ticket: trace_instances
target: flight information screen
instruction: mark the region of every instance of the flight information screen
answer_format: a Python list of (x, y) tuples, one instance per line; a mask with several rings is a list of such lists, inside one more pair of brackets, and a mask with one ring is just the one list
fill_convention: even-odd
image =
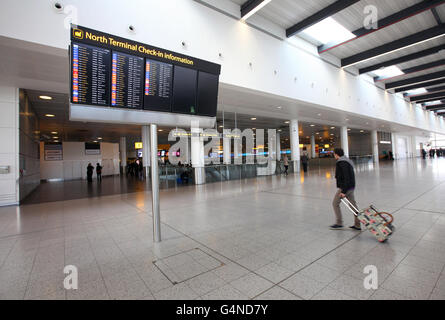
[(216, 116), (217, 107), (218, 87), (218, 75), (208, 73), (199, 71), (198, 74), (197, 104), (198, 108), (197, 113), (200, 115), (210, 116), (212, 117)]
[(196, 104), (197, 82), (197, 71), (195, 70), (178, 66), (175, 66), (174, 70), (173, 87), (173, 99), (172, 112), (187, 114), (196, 114), (197, 112)]
[(143, 104), (142, 90), (144, 82), (144, 60), (142, 57), (134, 56), (114, 51), (112, 52), (111, 91), (111, 106), (116, 107), (124, 107), (128, 108), (141, 109)]
[(171, 112), (172, 90), (173, 65), (152, 60), (146, 59), (145, 64), (145, 76), (144, 99), (144, 109), (149, 110)]
[(220, 65), (214, 63), (105, 33), (76, 25), (71, 28), (71, 46), (70, 51), (71, 57), (71, 103), (75, 104), (167, 112), (215, 117), (217, 106), (218, 82), (220, 71)]
[(73, 43), (72, 48), (72, 103), (99, 105), (109, 105), (109, 93), (110, 63), (111, 51), (107, 49), (81, 44)]

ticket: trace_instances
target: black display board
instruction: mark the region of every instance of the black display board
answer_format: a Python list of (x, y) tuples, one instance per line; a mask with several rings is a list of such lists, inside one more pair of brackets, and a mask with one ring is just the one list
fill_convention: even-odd
[(173, 87), (173, 103), (171, 111), (176, 113), (189, 114), (197, 114), (196, 96), (197, 88), (197, 71), (195, 70), (178, 66), (175, 66), (174, 70)]
[(72, 102), (77, 103), (105, 106), (109, 105), (110, 101), (109, 96), (110, 92), (110, 65), (111, 51), (107, 49), (82, 44), (72, 43), (72, 68), (71, 72), (72, 78)]
[(134, 56), (114, 51), (112, 52), (111, 77), (111, 106), (116, 107), (123, 107), (141, 109), (143, 105), (143, 101), (142, 90), (144, 82), (144, 59), (140, 57)]
[(198, 108), (197, 113), (200, 115), (209, 116), (213, 117), (216, 116), (217, 107), (218, 85), (218, 76), (216, 75), (200, 71), (198, 74), (197, 104)]
[(173, 91), (172, 89), (173, 69), (173, 65), (160, 62), (148, 59), (146, 59), (145, 66), (145, 76), (144, 99), (144, 109), (149, 110), (171, 112), (172, 95)]
[(216, 116), (216, 111), (220, 65), (159, 48), (151, 46), (79, 26), (73, 26), (71, 30), (71, 103), (86, 105), (104, 106), (180, 113), (189, 115)]

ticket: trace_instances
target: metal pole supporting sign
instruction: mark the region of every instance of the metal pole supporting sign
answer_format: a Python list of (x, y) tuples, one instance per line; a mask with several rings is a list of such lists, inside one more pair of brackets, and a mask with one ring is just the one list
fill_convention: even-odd
[(150, 154), (151, 162), (151, 173), (152, 195), (152, 206), (153, 228), (153, 241), (156, 243), (161, 241), (161, 226), (160, 215), (159, 192), (159, 180), (158, 163), (157, 156), (158, 150), (157, 131), (157, 124), (150, 124), (150, 146), (151, 150)]

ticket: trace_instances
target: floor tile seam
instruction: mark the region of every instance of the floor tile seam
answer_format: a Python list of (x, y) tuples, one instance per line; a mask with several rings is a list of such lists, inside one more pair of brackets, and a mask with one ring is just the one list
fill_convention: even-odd
[(298, 273), (317, 262), (323, 258), (341, 247), (347, 243), (358, 237), (361, 233), (362, 232), (360, 232), (355, 235), (347, 240), (343, 242), (334, 248), (324, 254), (318, 258), (314, 260), (310, 263), (301, 268), (289, 276), (277, 283), (277, 285), (278, 285), (287, 280)]
[(276, 287), (286, 291), (287, 292), (298, 298), (302, 300), (307, 300), (293, 292), (279, 285), (274, 283), (273, 286), (263, 291), (255, 296), (251, 298), (251, 300), (255, 300), (258, 297), (270, 290), (271, 290)]
[[(16, 238), (14, 243), (9, 250), (7, 255), (6, 256), (4, 260), (1, 264), (0, 267), (0, 271), (5, 264), (11, 253), (16, 245), (18, 241), (18, 238), (17, 240)], [(1, 237), (0, 239), (1, 241)]]
[(28, 292), (30, 286), (31, 280), (32, 271), (34, 270), (34, 267), (36, 259), (37, 256), (40, 248), (38, 248), (36, 254), (34, 255), (31, 269), (28, 275), (28, 278), (25, 291), (24, 292), (22, 300), (25, 300), (26, 293)]
[[(4, 236), (0, 236), (0, 241), (6, 239), (13, 237), (20, 237), (29, 235), (34, 234), (42, 233), (43, 232), (52, 231), (58, 229), (63, 229), (67, 226), (64, 225), (64, 226), (51, 227), (40, 230), (30, 231), (29, 232), (13, 234)], [(82, 222), (81, 225), (88, 225), (84, 222)], [(39, 237), (39, 241), (40, 243), (40, 239)]]
[[(423, 236), (419, 238), (416, 242), (411, 248), (399, 262), (393, 269), (384, 279), (382, 282), (382, 286), (387, 280), (402, 263), (414, 248), (423, 238), (431, 229), (434, 226), (431, 226), (428, 230), (424, 232)], [(431, 296), (432, 291), (433, 293), (434, 288), (430, 293)], [(405, 295), (401, 294), (399, 294), (403, 296)], [(391, 289), (390, 291), (392, 291)]]
[[(210, 294), (220, 289), (225, 286), (230, 286), (230, 287), (241, 295), (245, 295), (245, 294), (236, 288), (231, 285), (231, 282), (230, 282), (228, 282), (223, 279), (221, 279), (225, 282), (224, 286), (214, 289), (204, 294), (200, 295), (198, 294), (199, 297), (202, 298), (205, 296)], [(236, 279), (232, 281), (233, 282), (234, 281), (238, 279)], [(192, 291), (194, 290), (192, 289), (191, 289)]]
[[(415, 198), (402, 206), (401, 209), (409, 209), (405, 207), (417, 200), (423, 196), (427, 194), (436, 188), (444, 184), (445, 182), (445, 181), (443, 181), (437, 184), (432, 187)], [(400, 210), (399, 208), (398, 212)]]
[[(202, 200), (196, 201), (192, 204), (188, 204), (180, 208), (183, 210), (192, 207), (197, 204), (200, 205), (209, 201), (208, 199), (206, 200)], [(152, 216), (152, 210), (148, 211), (145, 210), (140, 208), (136, 207), (133, 203), (129, 202), (131, 200), (122, 200), (128, 203), (130, 205), (138, 209), (141, 213), (145, 213), (149, 215), (150, 216)], [(231, 195), (229, 196), (222, 197), (215, 199), (218, 200), (222, 200), (233, 199), (233, 195)], [(259, 193), (262, 191), (256, 191), (251, 194)], [(163, 209), (166, 210), (177, 210), (173, 208), (169, 208), (171, 209)], [(244, 195), (240, 194), (237, 196), (241, 197)], [(216, 200), (214, 199), (209, 199), (212, 200)]]
[[(154, 297), (154, 293), (152, 291), (139, 274), (133, 264), (127, 257), (124, 252), (112, 236), (112, 240), (118, 249), (129, 263), (132, 269), (136, 274), (139, 279), (144, 285), (148, 290), (153, 297)], [(112, 297), (109, 294), (110, 298)], [(105, 283), (105, 279), (103, 279), (104, 281)], [(108, 288), (107, 291), (108, 293)], [(102, 276), (103, 278), (103, 275)]]
[(445, 266), (445, 264), (442, 268), (441, 272), (440, 272), (438, 277), (432, 290), (432, 291), (428, 297), (430, 299), (433, 293), (437, 287), (438, 284), (441, 276), (444, 274)]
[(293, 197), (305, 198), (321, 200), (329, 200), (329, 198), (324, 198), (309, 196), (305, 195), (301, 195), (289, 193), (286, 192), (282, 193), (271, 191), (259, 191), (262, 193), (266, 193), (282, 195)]
[(216, 253), (216, 254), (221, 256), (229, 261), (234, 264), (235, 264), (240, 267), (249, 271), (249, 273), (252, 273), (266, 281), (271, 283), (273, 284), (269, 289), (273, 288), (273, 287), (277, 285), (273, 283), (273, 282), (252, 270), (240, 264), (236, 261), (231, 259), (215, 250), (211, 248), (199, 241), (195, 239), (187, 234), (185, 234), (173, 227), (167, 224), (166, 225), (168, 226), (185, 237), (195, 242), (211, 251)]
[(91, 239), (90, 241), (89, 237), (86, 237), (88, 241), (89, 246), (93, 253), (94, 259), (96, 266), (99, 270), (100, 275), (108, 297), (109, 298), (111, 299), (111, 295), (110, 294), (107, 286), (106, 285), (105, 279), (103, 275), (102, 271), (100, 267), (93, 249), (92, 248)]
[(445, 212), (441, 212), (428, 210), (421, 209), (409, 208), (403, 208), (401, 209), (412, 211), (420, 211), (420, 213), (425, 212), (423, 213), (427, 213), (436, 214), (445, 215)]

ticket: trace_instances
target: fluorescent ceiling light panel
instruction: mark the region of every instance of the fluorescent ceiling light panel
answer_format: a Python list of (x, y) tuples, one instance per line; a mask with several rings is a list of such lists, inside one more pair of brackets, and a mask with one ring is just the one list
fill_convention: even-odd
[(374, 71), (373, 73), (377, 76), (383, 78), (389, 78), (398, 76), (404, 74), (404, 72), (400, 70), (397, 66), (392, 66), (384, 68)]
[(434, 101), (426, 102), (425, 105), (428, 105), (441, 104), (441, 101), (439, 100)]
[(342, 68), (346, 68), (356, 64), (362, 63), (370, 60), (375, 59), (388, 54), (392, 53), (409, 48), (410, 47), (414, 46), (433, 40), (444, 36), (442, 33), (441, 35), (418, 42), (390, 51), (365, 59), (343, 66), (342, 67)]
[(330, 17), (325, 19), (302, 31), (303, 34), (308, 36), (322, 43), (335, 42), (342, 42), (350, 39), (355, 38), (355, 35), (339, 23), (332, 18)]
[(410, 95), (415, 95), (425, 93), (428, 91), (424, 88), (417, 88), (419, 89), (415, 89), (411, 90), (405, 92)]
[(264, 0), (254, 8), (245, 15), (241, 17), (241, 20), (245, 21), (246, 20), (251, 16), (260, 10), (265, 6), (273, 0)]

